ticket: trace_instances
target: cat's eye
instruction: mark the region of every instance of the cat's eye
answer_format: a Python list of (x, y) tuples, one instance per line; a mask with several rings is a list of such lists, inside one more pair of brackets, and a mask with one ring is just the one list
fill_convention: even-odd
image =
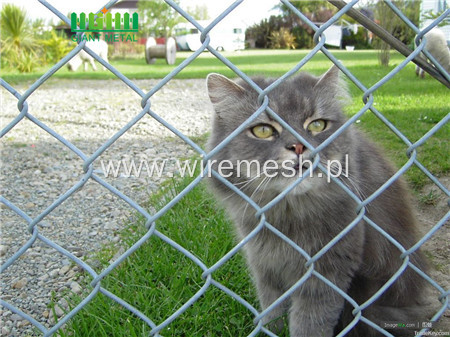
[(307, 126), (307, 129), (312, 132), (319, 132), (323, 131), (326, 127), (326, 121), (322, 119), (318, 119), (313, 121)]
[(273, 136), (276, 134), (276, 130), (270, 125), (265, 124), (261, 124), (254, 127), (251, 130), (254, 136), (258, 138), (265, 139)]

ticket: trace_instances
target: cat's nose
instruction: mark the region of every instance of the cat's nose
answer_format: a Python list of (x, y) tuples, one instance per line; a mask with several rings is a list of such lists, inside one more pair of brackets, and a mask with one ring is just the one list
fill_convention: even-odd
[(304, 151), (304, 145), (301, 143), (296, 143), (298, 144), (288, 145), (286, 148), (289, 150), (293, 151), (298, 155), (302, 154)]

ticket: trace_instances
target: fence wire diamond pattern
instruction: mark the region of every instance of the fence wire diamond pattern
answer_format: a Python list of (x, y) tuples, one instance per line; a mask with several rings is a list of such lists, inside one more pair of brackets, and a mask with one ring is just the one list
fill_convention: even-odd
[[(422, 51), (426, 44), (425, 33), (449, 16), (450, 9), (421, 31), (390, 1), (385, 2), (417, 35), (417, 48), (387, 75), (368, 89), (325, 47), (325, 38), (321, 34), (359, 2), (354, 0), (346, 4), (329, 20), (319, 28), (286, 0), (280, 1), (286, 6), (315, 32), (314, 38), (315, 46), (298, 64), (269, 87), (262, 90), (243, 72), (219, 52), (211, 47), (209, 33), (223, 18), (233, 15), (233, 10), (243, 2), (236, 1), (206, 27), (202, 26), (174, 1), (166, 0), (169, 5), (201, 32), (201, 47), (179, 65), (148, 92), (143, 91), (125, 76), (91, 50), (82, 42), (48, 71), (22, 94), (1, 78), (1, 85), (17, 99), (18, 115), (1, 130), (0, 137), (4, 137), (18, 124), (27, 120), (39, 127), (83, 161), (83, 175), (75, 184), (65, 191), (35, 218), (31, 217), (21, 208), (1, 195), (0, 200), (3, 206), (18, 215), (29, 230), (26, 243), (16, 249), (15, 253), (0, 265), (2, 274), (39, 241), (70, 260), (92, 276), (92, 290), (80, 303), (51, 327), (45, 326), (36, 319), (22, 311), (10, 301), (2, 299), (0, 303), (6, 309), (20, 316), (41, 331), (44, 336), (51, 336), (59, 330), (94, 298), (100, 293), (121, 305), (138, 317), (152, 329), (150, 335), (157, 336), (204, 294), (209, 287), (216, 287), (240, 303), (254, 315), (254, 329), (250, 336), (260, 333), (270, 336), (275, 335), (263, 326), (262, 319), (267, 312), (278, 305), (294, 291), (296, 287), (313, 275), (321, 280), (342, 296), (354, 307), (354, 321), (338, 335), (343, 337), (359, 320), (370, 325), (387, 336), (391, 335), (363, 316), (362, 310), (374, 302), (405, 268), (412, 268), (424, 278), (439, 292), (441, 305), (431, 321), (437, 321), (449, 307), (449, 290), (445, 290), (434, 280), (409, 262), (409, 256), (445, 226), (450, 216), (450, 211), (409, 250), (399, 247), (403, 264), (396, 275), (367, 302), (359, 305), (330, 281), (314, 270), (314, 263), (362, 219), (366, 221), (394, 244), (399, 245), (396, 241), (364, 215), (364, 207), (386, 189), (396, 179), (412, 166), (416, 166), (440, 189), (449, 197), (449, 191), (417, 158), (417, 148), (427, 141), (449, 121), (450, 114), (438, 122), (414, 144), (403, 134), (375, 107), (373, 93), (392, 78)], [(152, 97), (157, 92), (201, 54), (206, 50), (212, 54), (253, 87), (259, 94), (260, 108), (254, 113), (253, 118), (265, 111), (300, 140), (300, 136), (269, 108), (267, 94), (276, 86), (303, 67), (317, 53), (322, 52), (361, 90), (364, 107), (354, 115), (331, 137), (313, 151), (314, 156), (334, 140), (347, 127), (369, 111), (374, 114), (402, 141), (407, 145), (409, 159), (403, 167), (371, 196), (362, 201), (338, 180), (333, 180), (338, 184), (358, 202), (358, 215), (351, 224), (314, 256), (309, 256), (265, 220), (265, 212), (288, 193), (292, 186), (262, 208), (213, 170), (211, 174), (243, 197), (255, 211), (261, 222), (256, 229), (212, 266), (208, 266), (193, 254), (159, 231), (157, 220), (194, 188), (209, 172), (209, 167), (162, 209), (153, 214), (106, 181), (94, 169), (97, 158), (145, 116), (150, 116), (174, 133), (207, 161), (252, 121), (247, 121), (214, 149), (208, 153), (156, 113), (151, 107)], [(85, 153), (30, 113), (27, 99), (42, 86), (44, 82), (78, 53), (82, 48), (142, 98), (140, 112), (92, 154)], [(134, 209), (145, 218), (146, 234), (100, 273), (74, 254), (43, 235), (39, 227), (47, 216), (69, 199), (91, 179)], [(183, 254), (202, 270), (204, 282), (199, 291), (162, 322), (157, 323), (127, 302), (102, 287), (102, 280), (153, 236), (157, 237)], [(214, 273), (238, 252), (262, 227), (266, 227), (294, 246), (307, 259), (308, 273), (263, 313), (214, 278)], [(38, 1), (70, 26), (70, 20), (47, 1)], [(442, 75), (449, 81), (449, 74), (437, 65)], [(315, 160), (313, 166), (325, 172), (325, 168)], [(117, 0), (106, 3), (106, 8), (110, 8)], [(420, 333), (425, 333), (428, 329), (423, 329)]]

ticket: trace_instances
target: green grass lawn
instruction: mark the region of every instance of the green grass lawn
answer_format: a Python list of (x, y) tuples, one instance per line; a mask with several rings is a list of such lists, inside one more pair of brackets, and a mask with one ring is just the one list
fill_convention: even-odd
[[(102, 286), (140, 310), (158, 324), (165, 320), (202, 288), (206, 281), (201, 278), (202, 270), (196, 264), (160, 239), (154, 236), (102, 281)], [(157, 222), (157, 229), (188, 250), (210, 267), (233, 247), (234, 241), (230, 224), (201, 183)], [(417, 141), (450, 111), (448, 89), (430, 77), (423, 80), (416, 78), (413, 65), (409, 65), (374, 94), (376, 107), (412, 142)], [(175, 321), (160, 333), (165, 336), (247, 336), (254, 328), (252, 314), (240, 304), (212, 285), (201, 298)], [(147, 336), (151, 329), (125, 309), (100, 293), (88, 306), (77, 315), (61, 335), (71, 336)], [(224, 54), (246, 74), (267, 74), (271, 76), (280, 76), (294, 66), (306, 55), (307, 51), (247, 51), (239, 53)], [(379, 67), (376, 51), (332, 51), (366, 87), (377, 82), (405, 58), (393, 52), (390, 67)], [(381, 145), (386, 155), (400, 168), (407, 160), (407, 146), (400, 140), (369, 110), (358, 122), (357, 127), (362, 129)], [(242, 257), (239, 253), (212, 275), (216, 279), (256, 307), (258, 303)], [(449, 129), (447, 124), (418, 150), (418, 159), (437, 176), (448, 175), (449, 166), (448, 149), (448, 139)], [(163, 60), (158, 60), (155, 65), (146, 65), (143, 60), (113, 60), (112, 65), (130, 78), (163, 78), (176, 66), (167, 66)], [(176, 78), (205, 78), (208, 73), (217, 72), (233, 77), (233, 72), (219, 61), (205, 53), (180, 73)], [(166, 185), (149, 199), (148, 208), (159, 209), (188, 184), (189, 180), (175, 180)], [(128, 248), (141, 238), (145, 231), (143, 218), (124, 225), (124, 230), (120, 234), (124, 247)], [(65, 68), (55, 74), (56, 78), (84, 79), (89, 78), (114, 78), (107, 72), (69, 73)], [(303, 68), (318, 75), (332, 66), (325, 56), (318, 54)], [(429, 180), (417, 169), (407, 171), (407, 178), (418, 195)], [(353, 102), (346, 111), (351, 116), (363, 107), (362, 93), (356, 86), (350, 84)], [(93, 258), (99, 260), (98, 273), (107, 266), (117, 248), (109, 245)], [(3, 73), (3, 79), (14, 82), (34, 80), (46, 70), (42, 69), (32, 74)], [(190, 55), (179, 52), (177, 65)], [(68, 296), (74, 306), (80, 299), (75, 296)], [(90, 291), (89, 281), (89, 277), (86, 281), (86, 289)]]
[[(262, 74), (273, 76), (279, 76), (296, 65), (309, 52), (304, 50), (251, 50), (247, 51), (223, 53), (229, 60), (249, 75)], [(164, 59), (157, 59), (153, 65), (146, 64), (144, 54), (141, 59), (111, 59), (111, 65), (130, 79), (163, 78), (192, 54), (191, 52), (178, 52), (176, 65), (167, 65)], [(236, 76), (229, 68), (211, 54), (203, 53), (179, 73), (176, 78), (204, 78), (211, 72), (218, 72), (230, 77)], [(375, 51), (361, 51), (349, 52), (337, 50), (333, 52), (339, 59), (353, 68), (363, 70), (367, 67), (376, 67), (378, 63)], [(89, 67), (88, 71), (84, 72), (81, 67), (75, 72), (70, 72), (65, 65), (52, 76), (56, 78), (83, 79), (111, 79), (116, 77), (111, 72), (99, 70), (95, 72)], [(26, 80), (36, 80), (51, 68), (51, 66), (37, 68), (33, 73), (21, 73), (11, 70), (3, 69), (2, 78), (8, 82), (15, 83)], [(319, 72), (328, 68), (330, 64), (328, 59), (320, 52), (314, 56), (313, 61), (307, 64), (304, 69), (311, 71)], [(393, 64), (404, 58), (396, 53), (392, 54)]]

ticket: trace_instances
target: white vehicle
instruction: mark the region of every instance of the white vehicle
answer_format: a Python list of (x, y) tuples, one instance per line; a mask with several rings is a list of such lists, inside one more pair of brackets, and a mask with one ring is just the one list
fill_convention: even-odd
[[(245, 25), (237, 23), (232, 23), (228, 22), (221, 22), (212, 29), (209, 34), (211, 39), (210, 44), (212, 48), (221, 51), (233, 51), (245, 49)], [(175, 34), (178, 47), (182, 50), (189, 50), (194, 51), (200, 48), (202, 44), (200, 39), (201, 34), (191, 23), (180, 23), (175, 28)], [(199, 24), (205, 27), (210, 23), (206, 21), (199, 21)]]

